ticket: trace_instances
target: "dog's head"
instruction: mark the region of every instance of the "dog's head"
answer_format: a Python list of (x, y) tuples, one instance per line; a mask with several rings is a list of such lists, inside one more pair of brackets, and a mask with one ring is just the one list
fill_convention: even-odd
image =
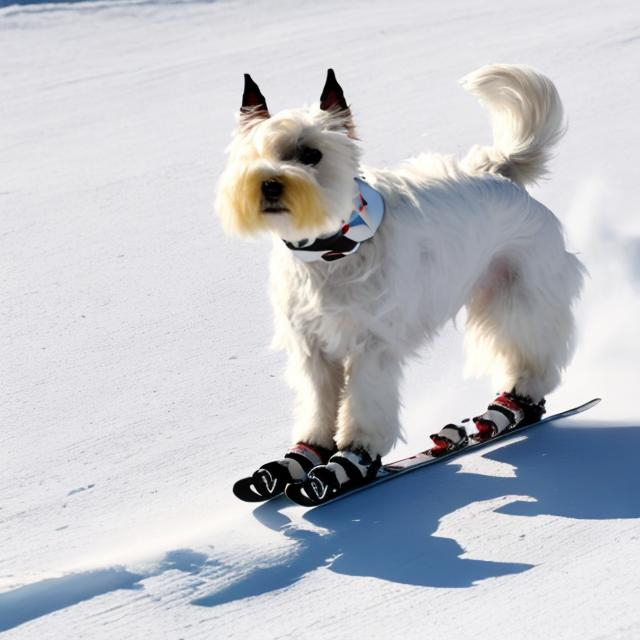
[(308, 109), (291, 109), (270, 115), (265, 99), (255, 82), (246, 74), (242, 105), (233, 139), (228, 149), (229, 159), (218, 186), (216, 208), (227, 232), (243, 235), (252, 235), (262, 231), (271, 231), (286, 240), (294, 241), (336, 230), (343, 219), (348, 218), (357, 189), (353, 179), (358, 173), (360, 152), (355, 137), (351, 113), (334, 73), (330, 68), (319, 103)]

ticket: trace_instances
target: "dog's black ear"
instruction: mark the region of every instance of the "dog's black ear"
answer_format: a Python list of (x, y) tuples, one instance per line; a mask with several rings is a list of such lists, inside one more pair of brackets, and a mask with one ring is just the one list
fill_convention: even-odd
[(260, 119), (265, 119), (270, 117), (266, 101), (258, 86), (248, 74), (244, 74), (244, 88), (240, 113), (242, 118), (251, 120), (255, 118)]
[(348, 136), (354, 139), (357, 139), (351, 111), (345, 99), (343, 91), (336, 78), (332, 68), (328, 69), (326, 82), (320, 98), (320, 109), (332, 113), (333, 128), (338, 129), (345, 129)]
[(320, 108), (325, 111), (336, 110), (348, 110), (348, 106), (345, 99), (343, 91), (336, 78), (334, 71), (330, 68), (328, 69), (326, 82), (320, 98)]

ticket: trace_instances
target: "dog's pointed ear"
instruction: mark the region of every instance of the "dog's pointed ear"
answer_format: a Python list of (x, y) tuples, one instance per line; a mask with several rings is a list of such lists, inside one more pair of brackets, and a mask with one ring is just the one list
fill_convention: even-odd
[(349, 106), (346, 101), (343, 90), (337, 81), (334, 70), (330, 68), (327, 72), (327, 76), (320, 100), (320, 109), (331, 113), (336, 127), (346, 129), (347, 135), (352, 138), (357, 139), (351, 111)]
[(258, 86), (253, 80), (249, 74), (244, 74), (244, 88), (240, 113), (241, 120), (247, 122), (257, 119), (262, 120), (270, 117), (266, 101)]
[(343, 91), (337, 80), (333, 69), (328, 69), (326, 81), (320, 99), (320, 108), (325, 111), (340, 110), (348, 110), (349, 108), (346, 102)]

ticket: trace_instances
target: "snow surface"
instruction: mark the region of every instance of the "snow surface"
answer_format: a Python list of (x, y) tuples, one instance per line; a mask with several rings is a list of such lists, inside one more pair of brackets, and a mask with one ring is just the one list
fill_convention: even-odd
[[(639, 133), (640, 5), (636, 2), (376, 2), (225, 0), (214, 3), (119, 0), (68, 4), (0, 3), (0, 175), (1, 299), (0, 629), (7, 638), (444, 638), (637, 639), (640, 634), (640, 503), (637, 492), (640, 421), (637, 407), (640, 297)], [(282, 380), (284, 355), (267, 350), (272, 325), (265, 287), (269, 241), (246, 243), (224, 239), (210, 206), (246, 70), (253, 74), (274, 110), (317, 100), (327, 67), (334, 66), (356, 115), (367, 163), (385, 165), (426, 149), (460, 154), (490, 137), (486, 113), (455, 84), (459, 77), (488, 62), (524, 62), (543, 70), (556, 81), (570, 118), (570, 131), (559, 147), (551, 178), (533, 192), (565, 221), (571, 249), (578, 251), (592, 274), (579, 310), (580, 348), (561, 388), (548, 399), (552, 411), (601, 395), (603, 403), (583, 416), (532, 432), (507, 445), (399, 480), (309, 513), (280, 500), (254, 508), (233, 499), (233, 479), (280, 453), (288, 443), (291, 397)], [(404, 423), (407, 436), (388, 459), (421, 449), (435, 426), (479, 411), (493, 394), (488, 380), (462, 380), (461, 318), (406, 374)]]

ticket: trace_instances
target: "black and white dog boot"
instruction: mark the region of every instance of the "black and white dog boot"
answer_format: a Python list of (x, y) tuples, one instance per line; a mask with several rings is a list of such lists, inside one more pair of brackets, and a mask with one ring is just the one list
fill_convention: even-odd
[(478, 439), (485, 440), (513, 429), (517, 427), (535, 423), (541, 419), (545, 412), (545, 400), (543, 399), (536, 403), (530, 397), (520, 395), (513, 391), (505, 392), (498, 395), (483, 414), (473, 418), (478, 431)]
[(309, 472), (305, 481), (299, 484), (287, 486), (286, 495), (299, 504), (310, 506), (327, 501), (339, 494), (363, 485), (374, 479), (381, 465), (381, 456), (373, 457), (363, 448), (341, 450), (332, 455), (327, 464), (315, 467)]
[(244, 478), (236, 482), (233, 487), (234, 494), (242, 500), (252, 502), (265, 501), (282, 493), (288, 483), (303, 482), (311, 469), (327, 462), (334, 451), (316, 445), (300, 442), (289, 448), (282, 459), (266, 463), (254, 472), (250, 477)]

